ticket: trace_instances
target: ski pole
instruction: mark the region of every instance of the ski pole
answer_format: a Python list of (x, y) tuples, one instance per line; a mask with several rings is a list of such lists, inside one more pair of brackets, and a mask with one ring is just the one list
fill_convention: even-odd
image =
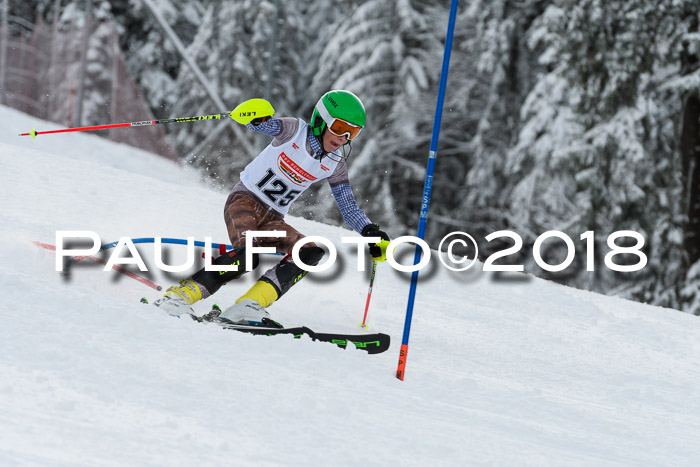
[(376, 272), (377, 262), (373, 260), (373, 265), (371, 274), (370, 278), (369, 289), (367, 297), (363, 320), (361, 324), (361, 329), (366, 329), (367, 327), (366, 321), (370, 302), (373, 289), (373, 284)]
[(206, 120), (219, 120), (229, 116), (231, 112), (223, 112), (225, 113), (201, 116), (173, 118), (174, 119), (155, 120), (131, 122), (81, 127), (47, 131), (43, 131), (39, 132), (34, 129), (27, 133), (20, 133), (19, 136), (31, 136), (34, 140), (37, 135), (59, 133), (88, 131), (117, 128), (128, 127), (134, 127), (149, 126), (161, 124), (182, 123)]

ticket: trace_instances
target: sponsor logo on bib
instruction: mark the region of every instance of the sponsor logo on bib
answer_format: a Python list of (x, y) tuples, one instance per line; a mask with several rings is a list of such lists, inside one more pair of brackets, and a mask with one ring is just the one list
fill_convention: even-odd
[(278, 165), (282, 173), (292, 182), (298, 185), (306, 185), (309, 181), (314, 182), (317, 178), (303, 169), (283, 152), (278, 156)]

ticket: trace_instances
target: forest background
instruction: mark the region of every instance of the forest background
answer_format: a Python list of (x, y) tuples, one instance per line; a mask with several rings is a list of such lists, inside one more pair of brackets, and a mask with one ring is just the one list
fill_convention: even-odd
[[(434, 248), (447, 233), (465, 230), (478, 240), (481, 260), (513, 244), (505, 239), (486, 242), (487, 234), (511, 229), (523, 238), (522, 250), (499, 260), (497, 264), (523, 264), (527, 272), (576, 287), (700, 314), (700, 2), (692, 0), (473, 0), (459, 4), (426, 239)], [(213, 114), (230, 110), (247, 98), (263, 97), (272, 102), (278, 116), (299, 116), (308, 121), (318, 97), (331, 88), (349, 89), (363, 99), (369, 119), (349, 158), (351, 183), (361, 208), (393, 236), (416, 234), (449, 11), (448, 0), (308, 0), (1, 0), (6, 8), (0, 41), (0, 103), (70, 126)], [(105, 136), (149, 149), (200, 169), (205, 180), (225, 193), (238, 180), (238, 174), (266, 142), (232, 124), (213, 121), (114, 131)], [(621, 230), (640, 232), (649, 263), (639, 272), (619, 273), (604, 266), (608, 235)], [(575, 241), (576, 253), (573, 265), (560, 273), (547, 272), (535, 263), (532, 248), (539, 235), (551, 230), (563, 231)], [(292, 207), (291, 214), (340, 225), (342, 221), (326, 183), (317, 184)], [(206, 87), (197, 79), (155, 17), (164, 18), (206, 78)], [(541, 255), (550, 264), (561, 263), (568, 253), (563, 242), (550, 240)], [(579, 237), (593, 230), (595, 271), (588, 271), (586, 261), (590, 246)], [(617, 255), (615, 262), (633, 264), (640, 260), (636, 255)], [(213, 93), (228, 107), (218, 109)], [(633, 246), (636, 242), (628, 237), (620, 246)]]

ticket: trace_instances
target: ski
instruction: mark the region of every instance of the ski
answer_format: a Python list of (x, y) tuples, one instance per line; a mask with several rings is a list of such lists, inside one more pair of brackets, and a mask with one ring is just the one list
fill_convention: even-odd
[[(305, 335), (315, 341), (332, 343), (341, 348), (345, 348), (350, 344), (371, 354), (376, 354), (384, 352), (390, 348), (390, 336), (382, 333), (360, 334), (330, 333), (323, 333), (314, 331), (308, 327), (302, 326), (287, 328), (276, 322), (265, 318), (267, 326), (254, 326), (229, 323), (218, 319), (221, 310), (218, 305), (214, 305), (212, 311), (202, 316), (188, 313), (182, 316), (190, 316), (193, 320), (205, 324), (215, 324), (224, 329), (237, 331), (257, 335), (271, 336), (278, 335), (293, 335), (297, 340)], [(147, 297), (141, 297), (141, 303), (149, 304)]]
[(342, 348), (346, 348), (348, 344), (352, 344), (357, 348), (366, 351), (370, 354), (381, 353), (389, 349), (390, 343), (390, 336), (382, 333), (362, 334), (326, 333), (316, 332), (306, 326), (302, 326), (289, 328), (272, 328), (253, 326), (245, 326), (223, 323), (217, 323), (221, 328), (258, 335), (272, 336), (286, 334), (299, 338), (305, 335), (316, 341), (332, 343)]

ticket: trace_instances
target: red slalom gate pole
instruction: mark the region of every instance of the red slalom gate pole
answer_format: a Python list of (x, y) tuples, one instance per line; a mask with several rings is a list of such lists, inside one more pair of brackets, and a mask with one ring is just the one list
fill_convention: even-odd
[(173, 119), (143, 121), (101, 125), (80, 127), (46, 131), (37, 131), (33, 129), (29, 132), (25, 133), (21, 133), (17, 136), (30, 136), (34, 139), (39, 135), (61, 133), (89, 131), (128, 127), (134, 127), (149, 126), (161, 124), (193, 122), (207, 120), (219, 120), (230, 115), (230, 112), (223, 112), (225, 113), (201, 116), (173, 118)]
[(370, 302), (373, 289), (373, 284), (376, 272), (377, 262), (373, 260), (373, 265), (370, 280), (369, 287), (364, 314), (363, 320), (361, 324), (361, 329), (366, 329), (367, 327), (366, 321)]
[[(112, 269), (145, 285), (159, 291), (163, 290), (161, 286), (137, 274), (123, 268), (117, 265), (113, 265)], [(89, 260), (104, 265), (108, 265), (107, 261), (95, 256), (90, 255), (88, 256), (78, 256), (70, 258), (75, 262), (82, 260)], [(33, 243), (40, 247), (51, 251), (55, 251), (57, 246), (36, 241), (35, 241)]]

